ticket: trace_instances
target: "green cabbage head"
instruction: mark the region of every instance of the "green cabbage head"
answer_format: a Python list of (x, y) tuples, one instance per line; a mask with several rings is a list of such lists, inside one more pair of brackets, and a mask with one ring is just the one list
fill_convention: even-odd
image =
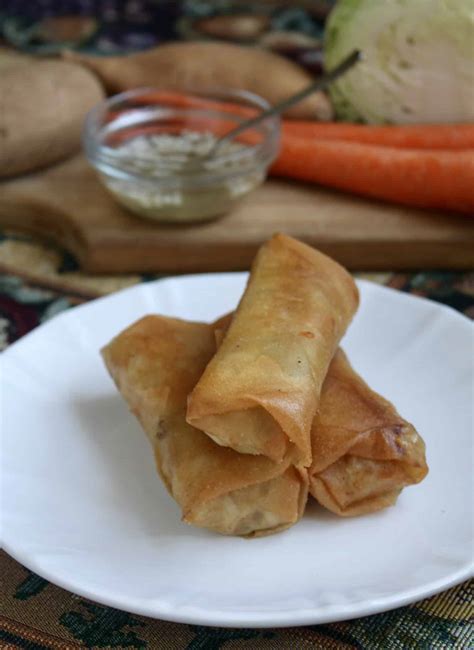
[(331, 87), (330, 92), (338, 117), (344, 120), (374, 123), (421, 123), (474, 122), (474, 0), (339, 0), (328, 19), (325, 37), (325, 66), (330, 70), (355, 48), (362, 50), (365, 58)]

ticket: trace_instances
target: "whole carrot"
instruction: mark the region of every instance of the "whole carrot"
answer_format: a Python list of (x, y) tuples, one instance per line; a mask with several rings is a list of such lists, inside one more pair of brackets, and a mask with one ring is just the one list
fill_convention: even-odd
[(286, 136), (282, 141), (282, 147), (278, 158), (271, 168), (272, 174), (315, 183), (387, 201), (425, 208), (440, 208), (474, 214), (474, 149), (455, 151), (405, 149), (333, 140), (317, 140)]
[[(442, 149), (453, 150), (474, 148), (474, 124), (434, 124), (412, 125), (391, 125), (379, 126), (341, 122), (321, 122), (284, 119), (282, 123), (282, 136), (296, 136), (314, 140), (339, 140), (393, 147), (423, 149)], [(135, 105), (154, 103), (164, 106), (172, 106), (176, 108), (190, 108), (208, 110), (237, 115), (244, 119), (248, 119), (258, 114), (258, 109), (229, 102), (225, 102), (177, 91), (157, 90), (149, 90), (134, 99)]]
[(182, 93), (176, 91), (156, 90), (149, 90), (140, 95), (133, 100), (136, 105), (154, 103), (164, 106), (168, 106), (176, 108), (189, 108), (209, 110), (237, 115), (243, 118), (251, 118), (255, 116), (259, 113), (259, 109), (236, 103), (203, 97), (195, 95)]
[(400, 125), (378, 126), (337, 122), (318, 123), (314, 122), (284, 120), (283, 125), (283, 136), (297, 136), (314, 140), (339, 140), (384, 146), (423, 149), (444, 149), (451, 150), (474, 148), (474, 124), (460, 124), (412, 125)]

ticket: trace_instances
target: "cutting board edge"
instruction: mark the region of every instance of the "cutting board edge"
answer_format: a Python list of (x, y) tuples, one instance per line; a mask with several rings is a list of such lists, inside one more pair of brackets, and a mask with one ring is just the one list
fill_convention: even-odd
[[(122, 244), (119, 238), (114, 241), (105, 237), (92, 242), (76, 223), (64, 214), (51, 214), (51, 209), (35, 204), (34, 217), (29, 205), (15, 205), (15, 217), (10, 210), (8, 204), (0, 202), (0, 224), (6, 228), (37, 236), (43, 241), (52, 242), (63, 247), (76, 257), (82, 270), (89, 273), (103, 274), (146, 273), (168, 273), (172, 274), (248, 270), (260, 243), (224, 241), (207, 244), (205, 256), (201, 250), (193, 254), (193, 244), (188, 241), (171, 249), (164, 243), (161, 247), (155, 243), (136, 251), (127, 243)], [(474, 236), (452, 238), (446, 241), (430, 240), (420, 241), (377, 239), (342, 242), (330, 237), (320, 238), (308, 235), (301, 238), (337, 260), (352, 271), (366, 271), (411, 270), (423, 268), (465, 270), (474, 268)]]
[[(393, 241), (374, 241), (357, 245), (340, 242), (316, 241), (307, 236), (304, 241), (332, 257), (352, 271), (416, 270), (421, 268), (466, 270), (474, 268), (474, 245), (469, 241), (460, 243), (432, 242), (402, 242), (396, 252), (393, 251)], [(130, 258), (130, 251), (125, 247), (121, 250), (115, 247), (101, 252), (84, 250), (82, 262), (86, 271), (96, 273), (188, 273), (238, 271), (249, 269), (259, 246), (256, 242), (255, 246), (231, 244), (208, 247), (209, 255), (206, 259), (200, 255), (193, 258), (192, 249), (183, 252), (183, 256), (177, 255), (175, 250), (155, 247), (149, 251), (141, 251), (140, 259)]]
[(29, 205), (15, 205), (15, 215), (9, 212), (8, 203), (0, 203), (0, 226), (5, 229), (36, 237), (41, 241), (52, 243), (64, 248), (73, 255), (84, 270), (89, 254), (89, 248), (83, 235), (77, 225), (63, 215), (61, 221), (53, 219), (49, 209), (43, 211), (40, 205), (35, 204), (35, 216), (31, 214)]

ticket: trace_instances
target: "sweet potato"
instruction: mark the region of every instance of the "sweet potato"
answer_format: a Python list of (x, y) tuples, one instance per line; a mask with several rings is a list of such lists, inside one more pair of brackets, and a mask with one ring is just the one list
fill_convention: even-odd
[(4, 47), (0, 46), (0, 72), (1, 72), (13, 63), (27, 62), (31, 60), (31, 57), (9, 47)]
[[(276, 54), (259, 49), (218, 42), (190, 42), (186, 43), (169, 43), (147, 51), (125, 56), (101, 57), (84, 55), (74, 52), (65, 52), (64, 56), (70, 60), (80, 62), (95, 72), (102, 81), (109, 93), (115, 93), (142, 86), (152, 86), (164, 89), (183, 90), (194, 88), (202, 91), (218, 87), (236, 88), (254, 92), (274, 104), (301, 90), (313, 80), (310, 74), (292, 62)], [(328, 120), (332, 118), (332, 107), (325, 93), (315, 93), (288, 111), (287, 115), (294, 118)]]
[(26, 57), (2, 58), (0, 81), (0, 176), (11, 176), (43, 167), (65, 158), (79, 150), (82, 125), (86, 112), (104, 97), (102, 86), (94, 75), (80, 65), (62, 61), (30, 59)]

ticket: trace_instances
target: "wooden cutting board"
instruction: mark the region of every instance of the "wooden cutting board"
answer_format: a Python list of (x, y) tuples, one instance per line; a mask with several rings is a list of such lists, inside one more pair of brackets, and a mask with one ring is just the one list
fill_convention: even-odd
[(474, 267), (474, 218), (439, 212), (429, 212), (362, 199), (308, 185), (272, 180), (253, 193), (223, 219), (211, 223), (192, 226), (162, 226), (133, 216), (116, 204), (103, 188), (83, 157), (79, 156), (46, 170), (0, 184), (0, 225), (37, 234), (54, 240), (68, 249), (76, 256), (83, 269), (92, 272), (179, 272), (236, 270), (248, 268), (258, 246), (275, 232), (284, 232), (316, 246), (351, 269), (470, 268)]

